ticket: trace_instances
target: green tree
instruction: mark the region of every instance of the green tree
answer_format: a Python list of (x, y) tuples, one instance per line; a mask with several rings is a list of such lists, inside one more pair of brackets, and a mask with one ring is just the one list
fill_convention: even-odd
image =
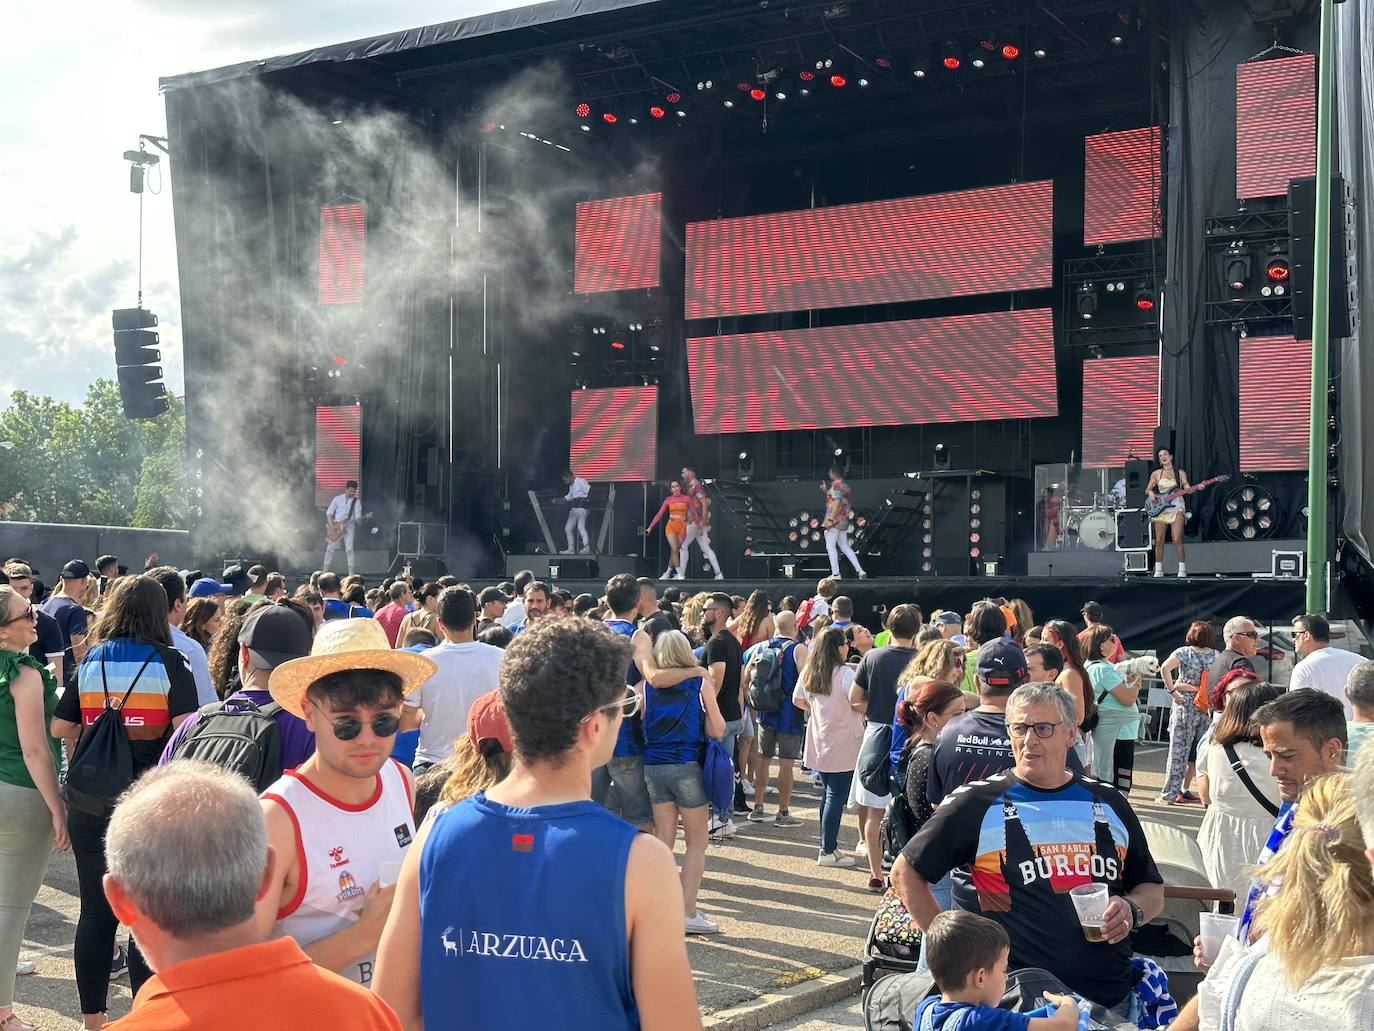
[(184, 405), (173, 398), (170, 412), (155, 420), (131, 421), (123, 416), (115, 382), (102, 379), (92, 384), (79, 408), (22, 391), (12, 393), (9, 406), (0, 415), (0, 442), (11, 442), (14, 446), (0, 451), (0, 518), (47, 522), (173, 528), (185, 525)]

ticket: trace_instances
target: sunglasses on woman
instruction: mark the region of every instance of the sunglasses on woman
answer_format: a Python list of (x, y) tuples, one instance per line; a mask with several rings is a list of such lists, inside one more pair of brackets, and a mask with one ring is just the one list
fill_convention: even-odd
[[(364, 724), (354, 717), (346, 717), (336, 720), (330, 720), (334, 736), (340, 741), (349, 741), (358, 737)], [(399, 725), (399, 717), (393, 713), (385, 712), (375, 715), (370, 724), (373, 734), (378, 737), (391, 737), (397, 733)], [(311, 700), (311, 704), (328, 718), (328, 714), (319, 704)]]
[(0, 626), (7, 626), (25, 620), (36, 623), (38, 610), (36, 607), (30, 604), (25, 611), (19, 615), (4, 621), (0, 622)]
[(597, 712), (606, 711), (614, 714), (616, 710), (620, 710), (620, 714), (625, 718), (633, 717), (640, 709), (643, 698), (631, 687), (627, 687), (625, 694), (622, 698), (599, 707), (582, 718), (579, 723), (587, 723)]

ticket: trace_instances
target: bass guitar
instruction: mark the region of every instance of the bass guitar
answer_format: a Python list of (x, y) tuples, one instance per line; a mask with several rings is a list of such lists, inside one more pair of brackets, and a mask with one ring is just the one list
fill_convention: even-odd
[(1147, 501), (1145, 505), (1145, 512), (1150, 519), (1162, 514), (1168, 508), (1174, 500), (1200, 491), (1214, 484), (1227, 481), (1231, 478), (1229, 474), (1221, 474), (1184, 488), (1180, 488), (1163, 495), (1157, 497), (1153, 503)]

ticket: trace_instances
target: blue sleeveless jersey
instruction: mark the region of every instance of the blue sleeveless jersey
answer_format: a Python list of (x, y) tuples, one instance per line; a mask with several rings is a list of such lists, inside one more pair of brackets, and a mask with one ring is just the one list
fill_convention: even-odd
[(797, 735), (805, 733), (804, 713), (791, 701), (799, 676), (799, 671), (796, 664), (795, 650), (798, 643), (789, 638), (775, 637), (757, 647), (768, 647), (782, 650), (782, 685), (783, 689), (782, 704), (776, 712), (758, 714), (758, 723), (779, 733)]
[(668, 688), (646, 687), (644, 718), (645, 765), (667, 765), (699, 762), (706, 738), (701, 696), (702, 677), (695, 677)]
[(641, 1026), (631, 984), (625, 908), (625, 869), (636, 830), (590, 800), (521, 810), (500, 805), (479, 793), (437, 816), (420, 859), (421, 1000), (428, 1027), (457, 1026), (487, 1029), (509, 1026), (526, 1004), (545, 1013), (538, 1021), (572, 1031), (629, 1031)]
[[(637, 715), (631, 718), (622, 720), (613, 754), (617, 758), (640, 756), (644, 754), (644, 743), (641, 717)], [(626, 620), (612, 619), (604, 621), (604, 625), (612, 632), (632, 639), (636, 629), (634, 624)], [(634, 685), (645, 679), (632, 660), (626, 674), (626, 685)]]

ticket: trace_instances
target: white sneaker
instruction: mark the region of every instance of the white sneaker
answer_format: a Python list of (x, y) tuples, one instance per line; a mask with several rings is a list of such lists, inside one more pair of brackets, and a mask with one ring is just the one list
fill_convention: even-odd
[(686, 917), (684, 925), (686, 934), (716, 934), (721, 932), (721, 928), (698, 911), (692, 915)]
[(764, 806), (761, 804), (753, 807), (747, 818), (749, 822), (766, 822), (769, 818)]
[(867, 859), (868, 854), (867, 850), (866, 841), (861, 839), (858, 843), (854, 850), (854, 855), (861, 859)]
[(1178, 565), (1177, 577), (1181, 578), (1185, 578), (1187, 575), (1186, 570), (1186, 566), (1183, 562)]
[(869, 575), (866, 571), (860, 570), (858, 574), (859, 579), (867, 579)]
[(669, 580), (673, 578), (673, 570), (671, 567), (663, 573), (657, 578), (660, 580)]
[(35, 963), (31, 961), (17, 960), (15, 975), (20, 976), (30, 975), (36, 972), (37, 967)]
[(1153, 578), (1163, 578), (1164, 573), (1162, 564), (1156, 563), (1153, 568)]
[(841, 854), (838, 850), (830, 853), (821, 853), (817, 860), (817, 865), (821, 867), (850, 868), (857, 866), (856, 861), (853, 857)]
[(574, 549), (570, 546), (562, 550), (559, 554), (567, 555), (571, 555), (575, 553)]
[(712, 817), (708, 827), (708, 835), (711, 840), (719, 841), (736, 836), (737, 828), (732, 819), (728, 819), (723, 821), (716, 817)]
[(717, 581), (722, 581), (726, 579), (723, 573), (717, 572), (713, 579)]
[(753, 797), (755, 792), (754, 786), (752, 782), (744, 779), (741, 783), (743, 793), (747, 797)]
[(670, 579), (672, 579), (680, 581), (685, 580), (685, 575), (683, 570), (678, 570), (675, 576)]

